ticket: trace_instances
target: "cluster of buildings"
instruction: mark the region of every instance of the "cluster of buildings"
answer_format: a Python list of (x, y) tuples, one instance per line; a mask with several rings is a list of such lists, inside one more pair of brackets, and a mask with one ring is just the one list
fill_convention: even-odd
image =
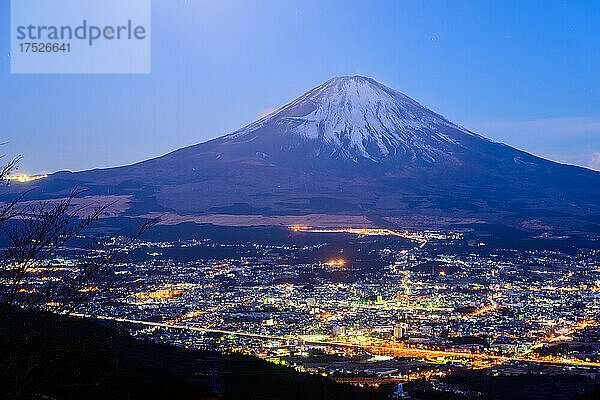
[[(222, 243), (209, 239), (141, 244), (146, 257), (120, 266), (118, 273), (124, 284), (108, 296), (99, 292), (90, 307), (108, 317), (164, 324), (160, 326), (130, 324), (134, 334), (185, 347), (247, 352), (272, 361), (327, 375), (372, 374), (383, 379), (418, 379), (446, 374), (453, 368), (526, 368), (534, 364), (560, 370), (578, 368), (595, 374), (600, 368), (600, 250), (584, 249), (569, 253), (548, 250), (502, 249), (482, 251), (479, 241), (474, 245), (458, 234), (425, 233), (396, 235), (359, 232), (316, 232), (313, 239), (305, 229), (296, 229), (294, 233), (304, 235), (301, 244), (256, 242)], [(341, 245), (337, 234), (347, 238), (348, 246)]]

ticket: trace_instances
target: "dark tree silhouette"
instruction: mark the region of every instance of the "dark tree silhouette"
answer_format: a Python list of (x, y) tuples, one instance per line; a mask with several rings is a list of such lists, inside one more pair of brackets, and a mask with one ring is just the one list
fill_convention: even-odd
[[(118, 282), (115, 278), (115, 267), (124, 261), (140, 236), (157, 223), (158, 219), (148, 220), (140, 224), (133, 235), (123, 236), (117, 234), (95, 240), (84, 250), (79, 251), (75, 257), (75, 262), (63, 265), (54, 260), (56, 252), (68, 245), (81, 236), (112, 204), (105, 204), (95, 208), (89, 205), (76, 205), (74, 200), (85, 192), (75, 187), (66, 198), (55, 201), (23, 202), (26, 194), (19, 196), (11, 202), (0, 206), (0, 235), (4, 248), (0, 253), (0, 361), (3, 367), (0, 376), (9, 398), (23, 398), (35, 393), (38, 376), (48, 376), (50, 366), (47, 361), (56, 358), (54, 353), (59, 352), (55, 345), (57, 337), (56, 314), (68, 315), (87, 302), (96, 293), (109, 290)], [(16, 169), (18, 158), (0, 169), (0, 181), (2, 185), (8, 184), (10, 175)], [(47, 370), (40, 375), (38, 370)]]

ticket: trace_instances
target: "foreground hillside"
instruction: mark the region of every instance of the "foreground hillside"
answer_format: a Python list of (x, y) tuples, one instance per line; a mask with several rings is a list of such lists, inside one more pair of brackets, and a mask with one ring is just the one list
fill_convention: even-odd
[[(0, 372), (0, 393), (7, 398), (84, 399), (276, 399), (364, 399), (375, 400), (382, 397), (371, 391), (335, 383), (323, 377), (300, 373), (288, 368), (275, 365), (254, 357), (239, 354), (225, 355), (204, 351), (193, 351), (135, 339), (124, 333), (91, 322), (70, 318), (36, 314), (28, 314), (25, 328), (0, 333), (2, 368)], [(12, 327), (16, 328), (22, 315), (12, 315)]]
[[(207, 351), (195, 351), (134, 339), (125, 332), (90, 321), (45, 314), (20, 312), (11, 314), (9, 329), (0, 333), (0, 398), (15, 399), (208, 399), (256, 399), (285, 400), (366, 399), (371, 400), (386, 399), (395, 387), (382, 387), (378, 390), (338, 384), (324, 377), (297, 372), (289, 368), (272, 364), (255, 357), (238, 354), (225, 355)], [(487, 370), (464, 370), (445, 379), (446, 390), (440, 391), (426, 381), (414, 381), (406, 385), (415, 400), (563, 400), (591, 400), (600, 398), (599, 382), (591, 376), (572, 374), (549, 375), (532, 373), (524, 375), (499, 375)]]

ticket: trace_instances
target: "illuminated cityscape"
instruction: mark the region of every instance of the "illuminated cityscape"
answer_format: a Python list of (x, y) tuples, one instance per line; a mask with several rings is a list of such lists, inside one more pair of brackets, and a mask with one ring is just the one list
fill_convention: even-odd
[[(600, 251), (586, 247), (569, 251), (494, 248), (461, 232), (422, 231), (413, 232), (373, 229), (315, 229), (295, 226), (281, 231), (283, 241), (232, 241), (207, 238), (161, 242), (138, 243), (135, 260), (122, 265), (117, 272), (125, 284), (109, 294), (101, 292), (75, 315), (91, 316), (125, 325), (135, 336), (192, 349), (210, 349), (225, 353), (240, 351), (276, 363), (328, 377), (338, 382), (377, 387), (391, 383), (453, 391), (444, 381), (458, 371), (492, 371), (506, 375), (530, 372), (596, 374), (600, 371), (600, 267)], [(57, 266), (66, 264), (64, 258), (54, 260)], [(28, 290), (35, 290), (35, 281)]]
[(600, 400), (600, 0), (516, 1), (288, 0), (282, 1), (10, 0), (1, 2), (3, 48), (0, 187), (0, 400), (190, 400)]

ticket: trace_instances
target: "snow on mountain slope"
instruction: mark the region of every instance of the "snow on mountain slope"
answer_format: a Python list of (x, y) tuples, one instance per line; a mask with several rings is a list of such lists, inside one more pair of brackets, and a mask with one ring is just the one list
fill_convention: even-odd
[(235, 143), (251, 141), (265, 127), (275, 128), (280, 132), (328, 145), (331, 152), (353, 161), (363, 158), (378, 162), (387, 158), (419, 158), (431, 163), (441, 160), (453, 160), (452, 149), (461, 145), (464, 136), (476, 136), (424, 107), (404, 94), (389, 88), (372, 79), (359, 76), (333, 78), (263, 118), (223, 138), (221, 143)]
[(123, 167), (85, 171), (76, 173), (60, 172), (38, 181), (7, 188), (6, 201), (24, 190), (35, 189), (28, 196), (43, 199), (64, 197), (75, 186), (86, 189), (89, 196), (127, 196), (130, 207), (124, 214), (134, 216), (168, 212), (176, 216), (194, 216), (214, 214), (287, 216), (294, 215), (339, 215), (368, 216), (378, 221), (424, 221), (431, 228), (436, 221), (473, 219), (519, 227), (544, 224), (562, 229), (600, 229), (600, 173), (582, 168), (558, 164), (477, 135), (451, 122), (406, 96), (369, 78), (355, 76), (333, 78), (265, 117), (231, 134), (174, 151), (163, 156)]

